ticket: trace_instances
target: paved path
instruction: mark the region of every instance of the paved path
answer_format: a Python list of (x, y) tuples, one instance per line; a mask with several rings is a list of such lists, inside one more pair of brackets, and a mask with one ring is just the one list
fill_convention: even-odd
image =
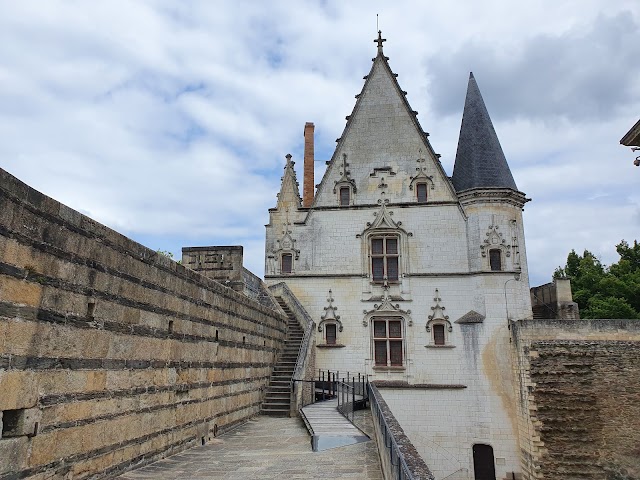
[(195, 480), (246, 480), (279, 479), (291, 480), (314, 479), (334, 479), (347, 478), (365, 480), (383, 480), (375, 441), (366, 442), (312, 453), (309, 436), (301, 419), (259, 416), (242, 426), (215, 439), (205, 446), (195, 447), (143, 468), (126, 473), (118, 478), (122, 480), (172, 480), (176, 479)]

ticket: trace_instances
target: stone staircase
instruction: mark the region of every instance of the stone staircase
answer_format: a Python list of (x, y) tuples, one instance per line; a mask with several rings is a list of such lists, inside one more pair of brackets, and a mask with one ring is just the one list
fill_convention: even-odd
[(298, 357), (299, 350), (304, 336), (304, 332), (291, 310), (280, 297), (276, 297), (276, 299), (288, 317), (288, 322), (284, 348), (273, 370), (264, 400), (261, 406), (261, 414), (275, 416), (290, 416), (290, 385)]

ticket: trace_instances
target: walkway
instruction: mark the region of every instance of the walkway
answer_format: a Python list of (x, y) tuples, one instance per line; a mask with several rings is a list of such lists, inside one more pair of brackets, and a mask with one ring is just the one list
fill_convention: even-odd
[(313, 450), (317, 451), (364, 442), (370, 441), (368, 437), (364, 434), (343, 416), (338, 412), (338, 399), (333, 399), (314, 403), (302, 408), (302, 412), (308, 427), (312, 432), (312, 442)]
[(366, 480), (383, 480), (375, 441), (371, 441), (312, 453), (309, 435), (300, 418), (283, 418), (259, 416), (242, 426), (215, 439), (207, 445), (193, 448), (143, 468), (126, 473), (117, 478), (121, 480), (173, 480), (177, 479), (196, 480), (244, 480), (277, 479), (295, 480), (300, 479), (335, 479), (346, 478)]

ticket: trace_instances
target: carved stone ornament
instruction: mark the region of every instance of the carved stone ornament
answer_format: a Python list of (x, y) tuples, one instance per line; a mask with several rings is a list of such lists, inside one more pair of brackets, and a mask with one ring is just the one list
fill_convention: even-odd
[(347, 155), (343, 153), (343, 163), (341, 169), (338, 173), (342, 176), (336, 181), (334, 183), (333, 193), (337, 193), (339, 187), (344, 186), (348, 186), (354, 194), (357, 192), (355, 181), (351, 178), (349, 168), (348, 170), (349, 164), (347, 161)]
[(435, 189), (435, 185), (433, 181), (433, 176), (427, 175), (426, 166), (426, 158), (419, 158), (417, 161), (417, 168), (416, 166), (417, 175), (409, 177), (411, 181), (408, 189), (413, 190), (415, 184), (421, 181), (429, 184), (432, 191)]
[(330, 288), (329, 293), (327, 300), (330, 304), (326, 307), (324, 307), (324, 312), (319, 323), (318, 328), (318, 332), (323, 332), (323, 323), (330, 322), (338, 324), (338, 331), (341, 332), (343, 331), (343, 326), (340, 320), (340, 316), (335, 313), (338, 308), (333, 305), (334, 299), (332, 295), (332, 291)]
[(401, 309), (399, 304), (395, 304), (391, 303), (391, 297), (389, 293), (390, 288), (386, 280), (383, 285), (383, 296), (381, 304), (374, 304), (374, 308), (371, 310), (362, 310), (365, 317), (363, 320), (363, 326), (368, 326), (369, 318), (375, 314), (395, 314), (405, 316), (407, 319), (407, 325), (412, 327), (413, 323), (411, 317), (410, 319), (411, 310), (405, 310)]
[(482, 257), (486, 257), (489, 249), (496, 248), (504, 249), (506, 258), (511, 256), (511, 245), (507, 244), (501, 232), (499, 232), (499, 228), (495, 221), (495, 215), (492, 215), (492, 221), (488, 228), (488, 230), (485, 235), (486, 237), (480, 247)]
[(438, 321), (442, 322), (447, 324), (449, 333), (452, 331), (452, 326), (449, 320), (449, 316), (444, 314), (445, 307), (440, 304), (442, 300), (439, 295), (439, 291), (436, 287), (434, 299), (435, 305), (431, 307), (433, 314), (428, 316), (428, 321), (426, 326), (426, 330), (431, 333), (431, 324)]
[(289, 211), (287, 208), (286, 213), (286, 217), (285, 221), (282, 226), (282, 237), (276, 241), (276, 247), (272, 254), (276, 255), (281, 252), (290, 253), (294, 254), (294, 258), (298, 261), (300, 251), (297, 249), (295, 247), (296, 240), (292, 236), (291, 224), (289, 220)]
[(405, 231), (401, 228), (402, 222), (396, 222), (392, 219), (393, 211), (388, 210), (385, 206), (389, 203), (387, 199), (381, 199), (377, 201), (381, 206), (379, 210), (374, 213), (375, 219), (373, 222), (367, 222), (365, 230), (360, 234), (356, 235), (357, 239), (374, 230), (388, 231), (395, 230), (399, 232), (403, 232), (410, 237), (414, 234)]

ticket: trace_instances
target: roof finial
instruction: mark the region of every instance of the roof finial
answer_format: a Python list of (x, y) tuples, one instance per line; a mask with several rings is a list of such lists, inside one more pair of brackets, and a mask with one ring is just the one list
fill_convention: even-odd
[(381, 35), (381, 30), (378, 30), (378, 38), (374, 40), (375, 41), (373, 42), (378, 44), (378, 53), (381, 54), (383, 53), (383, 45), (382, 45), (386, 40), (387, 39), (383, 39)]

